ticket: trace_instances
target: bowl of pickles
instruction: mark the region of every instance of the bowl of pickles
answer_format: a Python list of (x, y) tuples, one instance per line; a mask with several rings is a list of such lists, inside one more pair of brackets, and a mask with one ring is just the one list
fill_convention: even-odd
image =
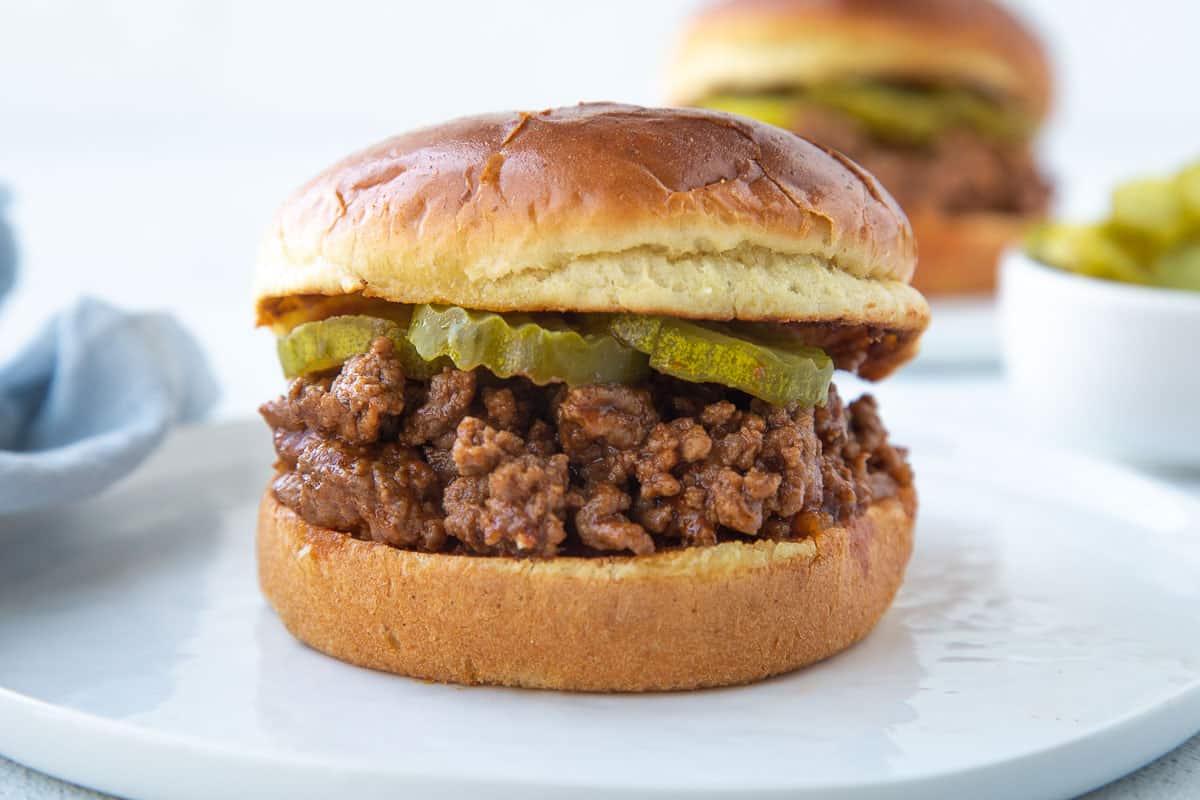
[(1030, 231), (1022, 247), (1007, 254), (1001, 268), (999, 306), (1005, 366), (1014, 400), (1033, 429), (1058, 443), (1145, 465), (1200, 468), (1200, 164), (1200, 160), (1170, 175), (1137, 178), (1114, 188), (1107, 217), (1088, 223), (1047, 222)]

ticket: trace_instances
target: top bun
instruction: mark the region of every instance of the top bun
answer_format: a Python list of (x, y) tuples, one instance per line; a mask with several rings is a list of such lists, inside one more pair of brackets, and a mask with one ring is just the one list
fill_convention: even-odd
[(774, 89), (847, 78), (870, 78), (903, 81), (923, 81), (976, 88), (1010, 101), (1035, 118), (1044, 117), (1050, 105), (1052, 87), (1049, 67), (1043, 48), (1031, 31), (1000, 5), (986, 0), (725, 0), (711, 6), (694, 20), (685, 37), (669, 75), (671, 100), (681, 104), (696, 103), (717, 92)]
[(922, 296), (908, 285), (917, 260), (914, 238), (906, 216), (875, 179), (845, 157), (765, 124), (716, 112), (589, 104), (535, 113), (505, 113), (466, 118), (395, 137), (337, 163), (296, 192), (279, 211), (260, 252), (255, 286), (259, 323), (270, 324), (300, 295), (359, 295), (403, 303), (439, 302), (497, 311), (639, 312), (696, 318), (818, 322), (872, 329), (872, 359), (886, 361), (889, 340), (897, 357), (910, 355), (930, 313)]

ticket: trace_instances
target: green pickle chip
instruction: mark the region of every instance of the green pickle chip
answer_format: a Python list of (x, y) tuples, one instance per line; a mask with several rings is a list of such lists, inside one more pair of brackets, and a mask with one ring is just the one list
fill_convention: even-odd
[(1060, 223), (1044, 223), (1032, 229), (1027, 238), (1027, 250), (1038, 260), (1082, 275), (1141, 284), (1152, 282), (1152, 276), (1140, 264), (1136, 253), (1111, 227)]
[(1026, 248), (1030, 255), (1046, 264), (1092, 277), (1177, 289), (1200, 290), (1200, 163), (1194, 163), (1173, 176), (1142, 178), (1121, 183), (1112, 192), (1110, 217), (1095, 223), (1087, 224), (1048, 223), (1036, 227), (1026, 240)]
[(1182, 170), (1177, 179), (1177, 188), (1184, 208), (1190, 221), (1194, 231), (1200, 231), (1200, 161)]
[(633, 384), (648, 376), (648, 358), (604, 332), (580, 332), (553, 318), (470, 310), (454, 306), (421, 305), (414, 312), (408, 335), (417, 352), (425, 358), (449, 357), (461, 370), (483, 366), (501, 378), (521, 374), (537, 384), (564, 382), (570, 385), (612, 382)]
[(817, 85), (789, 93), (765, 94), (720, 94), (709, 97), (700, 104), (704, 107), (747, 116), (784, 128), (803, 127), (805, 110), (816, 108), (833, 109), (857, 120), (879, 138), (908, 144), (921, 145), (930, 143), (944, 131), (955, 128), (969, 128), (994, 139), (1011, 141), (1029, 137), (1035, 124), (1027, 115), (965, 90), (950, 88), (912, 88), (865, 82)]
[(862, 83), (814, 87), (809, 94), (814, 102), (841, 111), (862, 121), (876, 135), (915, 144), (929, 143), (944, 131), (954, 128), (968, 128), (996, 139), (1015, 140), (1029, 135), (1033, 126), (1029, 119), (1015, 110), (1007, 109), (967, 91), (954, 89), (919, 89), (896, 87), (879, 84)]
[(407, 326), (403, 315), (391, 319), (362, 315), (343, 315), (301, 324), (278, 340), (278, 356), (288, 378), (335, 369), (352, 356), (366, 351), (379, 336), (393, 340), (407, 376), (427, 379), (451, 363), (461, 369), (485, 368), (500, 377), (523, 376), (538, 384), (641, 383), (652, 369), (689, 381), (725, 384), (777, 405), (824, 405), (833, 370), (832, 360), (821, 350), (804, 346), (788, 333), (753, 323), (697, 323), (672, 318), (636, 315), (582, 315), (575, 326), (557, 315), (502, 314), (450, 306), (421, 305), (414, 308)]
[(872, 132), (886, 139), (893, 139), (918, 144), (931, 141), (948, 125), (945, 110), (936, 103), (913, 92), (904, 92), (866, 85), (850, 86), (815, 87), (810, 93), (811, 98), (820, 105), (835, 109), (859, 120)]
[(632, 315), (618, 315), (611, 320), (609, 328), (614, 336), (650, 356), (651, 369), (689, 381), (716, 383), (738, 389), (771, 403), (784, 406), (796, 403), (805, 406), (824, 405), (833, 371), (833, 361), (821, 350), (783, 342), (782, 338), (756, 341), (741, 334), (727, 333), (717, 328), (672, 318)]
[(427, 361), (420, 356), (408, 341), (401, 323), (393, 320), (361, 315), (342, 315), (299, 325), (277, 340), (277, 351), (285, 376), (289, 378), (325, 371), (338, 367), (354, 355), (367, 351), (377, 338), (386, 337), (392, 340), (407, 376), (419, 379), (430, 377), (440, 371), (446, 364)]
[(1182, 194), (1177, 191), (1175, 181), (1162, 178), (1148, 178), (1126, 182), (1116, 187), (1112, 194), (1112, 224), (1142, 235), (1158, 243), (1167, 244), (1177, 240), (1185, 231), (1187, 223)]
[(780, 128), (790, 128), (796, 118), (800, 105), (795, 97), (783, 95), (751, 95), (719, 95), (708, 98), (700, 105), (710, 109), (752, 118)]
[(1158, 283), (1163, 286), (1173, 288), (1200, 291), (1200, 242), (1194, 242), (1168, 252), (1158, 259), (1155, 265), (1154, 272)]

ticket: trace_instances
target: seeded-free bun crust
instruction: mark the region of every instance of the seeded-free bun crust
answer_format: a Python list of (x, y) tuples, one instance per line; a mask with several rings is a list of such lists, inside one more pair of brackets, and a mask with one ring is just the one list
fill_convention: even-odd
[(276, 501), (269, 489), (261, 504), (258, 527), (258, 562), (261, 588), (291, 634), (321, 652), (361, 666), (434, 681), (599, 692), (642, 692), (743, 684), (811, 664), (843, 650), (866, 635), (888, 608), (899, 586), (911, 552), (916, 498), (912, 492), (874, 504), (848, 527), (834, 527), (801, 542), (726, 543), (644, 556), (588, 559), (563, 557), (540, 561), (416, 553), (356, 539), (339, 532), (313, 527)]
[(727, 0), (715, 3), (695, 18), (686, 32), (668, 75), (670, 101), (687, 106), (717, 92), (770, 90), (859, 78), (905, 82), (930, 82), (978, 88), (1008, 100), (1035, 118), (1044, 117), (1050, 105), (1052, 90), (1051, 72), (1043, 47), (1033, 33), (1000, 4), (989, 0)]
[(282, 206), (261, 248), (255, 284), (259, 323), (272, 324), (298, 296), (356, 294), (402, 303), (442, 302), (497, 311), (548, 310), (657, 313), (683, 317), (870, 325), (895, 334), (898, 361), (908, 357), (928, 320), (928, 304), (909, 284), (916, 262), (915, 238), (901, 209), (875, 179), (851, 161), (772, 126), (716, 112), (591, 104), (534, 113), (505, 113), (466, 118), (396, 137), (342, 160), (300, 189)]

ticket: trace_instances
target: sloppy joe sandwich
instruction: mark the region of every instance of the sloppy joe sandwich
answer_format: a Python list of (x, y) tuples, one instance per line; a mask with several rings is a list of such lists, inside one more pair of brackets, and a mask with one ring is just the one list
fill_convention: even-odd
[(914, 283), (927, 294), (971, 294), (993, 290), (998, 257), (1028, 223), (1044, 216), (1051, 191), (1035, 160), (1034, 141), (1051, 103), (1051, 76), (1045, 51), (1034, 34), (1000, 4), (986, 0), (723, 0), (708, 7), (689, 25), (669, 73), (671, 102), (720, 109), (760, 118), (842, 151), (872, 171), (895, 196), (912, 221), (920, 245), (922, 267)]
[(872, 397), (845, 402), (831, 380), (836, 368), (879, 380), (913, 356), (929, 317), (926, 302), (909, 284), (917, 260), (913, 234), (902, 210), (872, 176), (846, 157), (772, 126), (719, 112), (588, 104), (565, 109), (471, 117), (398, 136), (338, 162), (297, 191), (278, 212), (259, 254), (256, 283), (257, 322), (274, 330), (290, 389), (260, 409), (274, 433), (277, 469), (262, 499), (257, 544), (261, 588), (289, 631), (312, 647), (354, 664), (435, 681), (594, 691), (676, 690), (750, 682), (821, 660), (863, 638), (890, 605), (910, 555), (917, 498), (905, 452), (892, 443)]

